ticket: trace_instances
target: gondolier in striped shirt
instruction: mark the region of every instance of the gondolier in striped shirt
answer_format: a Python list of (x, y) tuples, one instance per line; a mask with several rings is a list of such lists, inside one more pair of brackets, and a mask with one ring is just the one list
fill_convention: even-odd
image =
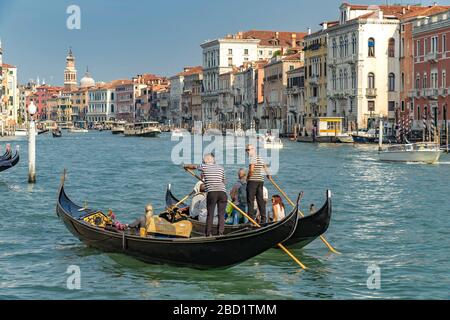
[(262, 224), (266, 223), (267, 219), (266, 212), (266, 207), (263, 195), (264, 177), (265, 173), (270, 176), (266, 165), (261, 157), (257, 154), (256, 149), (252, 144), (247, 144), (246, 151), (248, 154), (250, 162), (249, 167), (247, 178), (247, 198), (248, 214), (252, 219), (256, 219), (255, 202), (255, 197), (257, 204), (259, 210)]
[(207, 194), (207, 214), (205, 234), (207, 236), (211, 236), (212, 232), (214, 212), (217, 205), (218, 219), (218, 235), (223, 235), (225, 218), (225, 211), (227, 204), (227, 197), (225, 183), (225, 176), (223, 167), (215, 163), (215, 157), (211, 154), (206, 154), (203, 159), (203, 164), (198, 166), (196, 165), (185, 165), (183, 168), (193, 170), (197, 169), (202, 172), (202, 176), (204, 181)]

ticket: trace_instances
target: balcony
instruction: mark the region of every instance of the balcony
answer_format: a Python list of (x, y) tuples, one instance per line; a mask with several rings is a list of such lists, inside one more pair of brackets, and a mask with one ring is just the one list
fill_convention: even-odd
[(309, 83), (312, 84), (318, 84), (319, 79), (320, 78), (316, 75), (309, 77)]
[(426, 60), (432, 62), (437, 62), (438, 58), (437, 52), (431, 52), (426, 55)]
[(408, 92), (408, 97), (411, 98), (418, 98), (422, 96), (423, 96), (423, 94), (422, 90), (418, 89), (413, 89)]
[(311, 96), (309, 99), (310, 104), (318, 104), (318, 97), (316, 96)]
[(446, 88), (440, 88), (439, 91), (439, 95), (443, 97), (446, 97), (448, 94), (448, 89)]
[(428, 89), (424, 89), (424, 96), (428, 98), (429, 99), (433, 100), (437, 100), (439, 93), (438, 94), (438, 89), (434, 88), (426, 88)]
[(344, 61), (348, 63), (353, 64), (357, 63), (357, 55), (355, 54), (351, 54), (349, 55), (344, 58)]
[(369, 98), (376, 98), (377, 94), (377, 89), (375, 88), (366, 88), (366, 97)]
[(293, 94), (298, 94), (304, 89), (296, 86), (293, 87), (289, 87), (285, 89), (285, 93), (286, 95)]
[(338, 60), (337, 58), (329, 58), (328, 60), (328, 64), (331, 66), (335, 66), (337, 64)]

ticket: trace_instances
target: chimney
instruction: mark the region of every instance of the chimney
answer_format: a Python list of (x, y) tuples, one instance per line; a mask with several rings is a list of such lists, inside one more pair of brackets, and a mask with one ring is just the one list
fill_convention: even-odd
[(280, 38), (279, 37), (279, 32), (276, 32), (275, 35), (276, 39)]
[(311, 29), (309, 26), (307, 30), (308, 34), (309, 36), (311, 33)]
[(294, 32), (291, 36), (292, 38), (292, 48), (295, 48), (297, 45), (296, 35)]
[(238, 33), (238, 39), (243, 39), (243, 33), (244, 32), (240, 31)]
[(382, 10), (378, 10), (378, 19), (381, 19), (379, 20), (383, 19), (383, 11)]
[(402, 14), (405, 14), (406, 12), (406, 10), (404, 6), (402, 9)]
[(326, 30), (328, 26), (328, 24), (325, 20), (325, 22), (323, 22), (322, 26), (322, 30)]

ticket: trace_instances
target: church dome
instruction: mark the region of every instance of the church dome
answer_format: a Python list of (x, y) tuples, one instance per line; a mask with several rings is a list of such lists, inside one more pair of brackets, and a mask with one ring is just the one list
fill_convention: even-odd
[(95, 86), (95, 81), (90, 75), (89, 71), (87, 70), (84, 76), (80, 81), (80, 87), (83, 88), (91, 87)]

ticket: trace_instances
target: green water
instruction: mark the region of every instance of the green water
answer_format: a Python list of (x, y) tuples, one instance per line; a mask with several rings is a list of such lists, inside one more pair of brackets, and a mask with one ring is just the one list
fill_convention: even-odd
[[(38, 136), (37, 175), (38, 183), (32, 187), (27, 184), (27, 148), (25, 139), (10, 141), (21, 146), (22, 157), (19, 165), (0, 174), (0, 299), (274, 299), (374, 299), (387, 298), (414, 299), (419, 298), (448, 299), (450, 286), (450, 199), (449, 195), (450, 157), (443, 155), (440, 164), (435, 165), (379, 163), (375, 147), (362, 147), (347, 145), (314, 145), (285, 141), (285, 147), (280, 153), (281, 168), (275, 178), (293, 199), (300, 190), (306, 192), (301, 204), (304, 212), (311, 202), (319, 207), (325, 199), (325, 189), (333, 191), (333, 214), (330, 227), (325, 236), (342, 254), (331, 254), (319, 239), (301, 250), (292, 250), (310, 269), (302, 272), (283, 252), (274, 249), (232, 268), (218, 271), (204, 271), (168, 266), (148, 265), (121, 254), (106, 254), (87, 247), (70, 234), (55, 214), (56, 196), (63, 168), (69, 169), (66, 186), (69, 196), (77, 202), (87, 201), (90, 207), (106, 210), (111, 207), (122, 222), (127, 222), (141, 215), (145, 204), (150, 201), (158, 208), (163, 208), (166, 183), (171, 182), (176, 195), (187, 195), (195, 180), (170, 161), (173, 143), (168, 135), (162, 135), (159, 139), (114, 137), (110, 132), (91, 132), (87, 134), (66, 134), (58, 140), (46, 135)], [(81, 290), (69, 290), (66, 285), (67, 268), (72, 265), (80, 266), (81, 274)], [(369, 289), (367, 267), (374, 264), (380, 268), (380, 289)], [(226, 166), (230, 189), (235, 176), (236, 166)], [(276, 191), (269, 185), (269, 191), (272, 195)], [(0, 140), (3, 150), (6, 140)]]

